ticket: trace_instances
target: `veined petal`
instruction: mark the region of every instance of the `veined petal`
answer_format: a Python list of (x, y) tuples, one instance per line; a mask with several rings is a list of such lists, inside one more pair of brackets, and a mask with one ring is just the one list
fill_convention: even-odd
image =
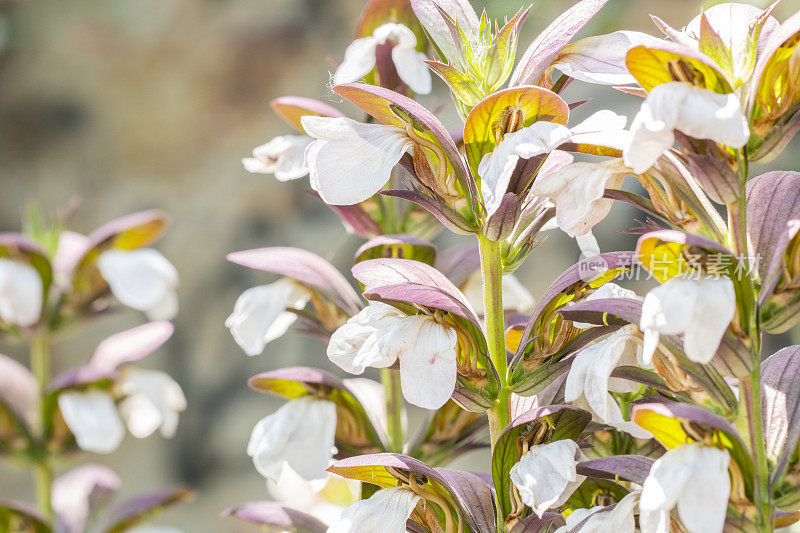
[(63, 392), (58, 396), (58, 405), (65, 422), (75, 437), (78, 445), (82, 450), (98, 453), (111, 453), (116, 450), (124, 437), (125, 431), (123, 424), (117, 412), (113, 399), (106, 393), (95, 390), (84, 392), (75, 392), (71, 391)]
[(658, 42), (662, 41), (648, 34), (632, 31), (618, 31), (609, 34), (594, 36), (582, 39), (566, 46), (562, 51), (553, 66), (563, 73), (573, 78), (586, 82), (607, 85), (620, 85), (635, 84), (636, 80), (629, 72), (625, 61), (627, 52), (634, 46)]
[(305, 156), (312, 186), (326, 203), (334, 205), (352, 205), (367, 199), (379, 191), (389, 179), (392, 170), (408, 150), (413, 147), (413, 142), (400, 127), (378, 124), (364, 124), (342, 117), (334, 118), (306, 116), (301, 119), (305, 131), (317, 140), (308, 145)]
[(340, 84), (354, 82), (364, 77), (375, 67), (376, 61), (376, 48), (379, 43), (377, 39), (372, 36), (367, 36), (353, 41), (346, 49), (344, 59), (337, 69), (334, 75), (334, 84)]
[(303, 135), (286, 135), (276, 137), (267, 143), (254, 149), (252, 158), (243, 158), (242, 162), (246, 170), (253, 173), (259, 173), (274, 174), (279, 181), (286, 181), (300, 178), (308, 174), (308, 170), (305, 165), (304, 155), (306, 148), (312, 141), (310, 137)]
[(310, 298), (309, 292), (299, 285), (288, 279), (282, 279), (270, 284), (251, 288), (243, 292), (237, 300), (232, 313), (226, 320), (225, 324), (230, 330), (237, 343), (250, 357), (262, 353), (267, 343), (283, 335), (296, 319), (296, 314), (286, 311), (287, 308), (303, 309)]
[(6, 259), (0, 259), (0, 317), (3, 321), (23, 327), (31, 326), (37, 323), (41, 315), (43, 296), (43, 286), (41, 277), (35, 268), (27, 264)]
[(391, 329), (391, 336), (386, 339), (384, 345), (389, 353), (396, 353), (400, 363), (401, 386), (404, 397), (412, 404), (428, 409), (437, 409), (446, 403), (452, 394), (456, 384), (457, 374), (456, 350), (457, 338), (455, 331), (438, 324), (431, 317), (420, 315), (404, 318)]
[(335, 331), (331, 336), (327, 350), (328, 358), (335, 364), (347, 372), (354, 374), (362, 374), (367, 367), (382, 368), (391, 366), (397, 359), (396, 353), (391, 352), (380, 343), (382, 336), (378, 333), (389, 329), (407, 316), (390, 306), (379, 302), (372, 302)]
[(586, 234), (609, 213), (613, 204), (612, 200), (603, 198), (606, 188), (619, 188), (629, 171), (618, 158), (598, 163), (577, 162), (567, 165), (535, 181), (531, 190), (536, 195), (549, 198), (556, 204), (556, 217), (559, 227), (571, 237)]
[(305, 479), (323, 479), (326, 475), (325, 470), (331, 461), (336, 427), (336, 406), (333, 402), (311, 398), (307, 396), (289, 401), (277, 411), (258, 422), (254, 428), (246, 451), (252, 459), (257, 470), (266, 478), (276, 480), (280, 477), (285, 463)]
[(129, 251), (115, 249), (104, 252), (98, 259), (98, 268), (109, 286), (114, 296), (124, 305), (145, 312), (152, 320), (173, 318), (177, 308), (175, 294), (178, 284), (178, 274), (173, 265), (159, 252), (153, 249), (141, 249)]
[(656, 161), (674, 142), (673, 130), (677, 129), (687, 135), (699, 139), (708, 139), (735, 148), (743, 146), (749, 140), (749, 127), (741, 109), (741, 104), (735, 94), (721, 94), (680, 82), (671, 82), (654, 87), (649, 93), (631, 126), (631, 138), (623, 153), (625, 164), (639, 174), (649, 169)]
[(523, 502), (541, 517), (547, 509), (563, 504), (586, 477), (577, 474), (576, 467), (581, 454), (577, 444), (571, 440), (560, 440), (551, 443), (533, 446), (510, 470), (510, 479), (517, 489)]
[(406, 522), (421, 498), (406, 488), (400, 487), (393, 487), (379, 490), (368, 499), (356, 502), (343, 511), (340, 520), (328, 529), (328, 533), (358, 533), (367, 532), (406, 533)]
[(675, 335), (684, 334), (684, 349), (689, 360), (705, 364), (711, 361), (727, 328), (735, 313), (735, 295), (732, 282), (727, 278), (704, 277), (694, 280), (690, 276), (674, 277), (662, 285), (651, 290), (645, 298), (642, 308), (640, 327), (645, 334), (644, 353), (644, 361), (649, 363), (657, 346), (659, 334)]
[(164, 372), (130, 368), (125, 370), (122, 377), (115, 385), (115, 392), (123, 398), (119, 405), (119, 411), (127, 426), (130, 433), (136, 438), (145, 438), (159, 429), (165, 438), (173, 438), (178, 427), (179, 413), (185, 410), (187, 406), (186, 399), (180, 386), (174, 379)]

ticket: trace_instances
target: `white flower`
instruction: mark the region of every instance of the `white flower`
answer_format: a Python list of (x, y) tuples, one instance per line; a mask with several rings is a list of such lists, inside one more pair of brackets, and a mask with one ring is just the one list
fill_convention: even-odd
[[(512, 274), (507, 274), (502, 277), (502, 301), (504, 310), (509, 311), (514, 311), (524, 314), (529, 314), (534, 310), (536, 302), (533, 296), (521, 283), (517, 277)], [(485, 306), (482, 283), (482, 275), (479, 269), (468, 277), (461, 288), (462, 292), (472, 306), (478, 316), (483, 315)]]
[(643, 360), (649, 365), (659, 342), (659, 334), (673, 335), (682, 334), (684, 350), (688, 358), (695, 362), (706, 364), (712, 360), (729, 324), (734, 317), (736, 305), (733, 284), (729, 278), (703, 277), (694, 280), (689, 276), (680, 276), (671, 279), (662, 285), (653, 289), (647, 294), (643, 303), (640, 328), (644, 333)]
[(58, 397), (58, 404), (65, 422), (75, 437), (78, 445), (82, 450), (98, 453), (111, 453), (117, 449), (125, 434), (125, 429), (116, 409), (113, 398), (109, 395), (99, 390), (91, 390), (84, 392), (76, 392), (72, 391), (62, 392)]
[(365, 532), (406, 533), (406, 522), (421, 498), (406, 488), (400, 487), (393, 487), (379, 490), (368, 499), (359, 501), (351, 505), (343, 512), (340, 520), (328, 529), (328, 533), (361, 533)]
[(375, 302), (365, 308), (332, 334), (327, 352), (330, 360), (348, 372), (360, 375), (366, 367), (386, 368), (399, 359), (402, 390), (405, 398), (412, 404), (429, 409), (437, 409), (446, 403), (455, 388), (457, 373), (456, 351), (457, 337), (455, 331), (436, 322), (433, 317), (422, 315), (406, 316), (388, 305)]
[(43, 286), (41, 277), (35, 268), (27, 264), (6, 259), (0, 259), (0, 317), (3, 321), (23, 327), (32, 326), (38, 322), (41, 314), (43, 299)]
[(571, 440), (560, 440), (551, 443), (533, 446), (510, 470), (510, 479), (519, 492), (521, 500), (532, 509), (537, 516), (541, 517), (548, 509), (562, 505), (586, 478), (576, 473), (576, 466), (583, 456), (575, 442)]
[(741, 104), (735, 94), (721, 94), (680, 82), (670, 82), (655, 87), (650, 92), (643, 103), (631, 126), (631, 137), (623, 152), (624, 161), (635, 173), (640, 174), (648, 170), (666, 150), (674, 144), (675, 139), (673, 130), (678, 130), (687, 135), (699, 139), (708, 139), (735, 148), (742, 147), (749, 140), (749, 130), (747, 121), (741, 110)]
[(478, 167), (481, 192), (487, 212), (487, 216), (491, 216), (499, 207), (503, 196), (507, 191), (510, 179), (520, 159), (527, 159), (543, 154), (551, 152), (566, 142), (597, 144), (604, 146), (616, 145), (615, 139), (623, 138), (626, 117), (618, 115), (608, 110), (604, 110), (594, 114), (581, 123), (570, 129), (560, 124), (543, 121), (536, 122), (529, 126), (505, 135), (492, 152), (484, 155)]
[[(554, 533), (568, 533), (574, 530), (583, 533), (635, 533), (634, 509), (639, 499), (640, 492), (632, 491), (615, 504), (612, 509), (602, 506), (597, 506), (587, 509), (583, 508), (574, 510), (566, 519), (566, 525), (557, 529)], [(579, 530), (573, 529), (583, 522)]]
[(119, 405), (119, 411), (126, 424), (129, 431), (134, 437), (145, 438), (159, 429), (164, 437), (171, 438), (175, 435), (178, 425), (179, 413), (185, 410), (187, 406), (185, 397), (178, 383), (164, 372), (129, 368), (124, 370), (121, 378), (115, 385), (115, 392), (123, 398)]
[(613, 159), (597, 163), (579, 162), (569, 164), (545, 176), (537, 178), (530, 191), (537, 196), (550, 198), (556, 204), (556, 218), (559, 227), (571, 237), (584, 235), (608, 215), (613, 204), (612, 200), (603, 197), (606, 188), (619, 189), (629, 172), (620, 159)]
[(311, 186), (326, 203), (333, 205), (352, 205), (368, 199), (379, 191), (388, 182), (392, 170), (407, 151), (413, 147), (413, 143), (404, 130), (395, 126), (379, 124), (363, 124), (344, 117), (331, 118), (327, 117), (305, 116), (300, 120), (307, 134), (316, 139), (308, 147), (305, 154), (306, 164), (309, 170)]
[(349, 479), (333, 474), (328, 474), (326, 478), (309, 481), (305, 480), (287, 465), (285, 465), (278, 480), (267, 480), (267, 486), (268, 490), (273, 499), (287, 506), (304, 512), (316, 518), (329, 525), (337, 522), (346, 507), (359, 499), (361, 486), (359, 481)]
[(122, 250), (110, 250), (102, 253), (98, 259), (98, 268), (108, 284), (113, 295), (124, 305), (144, 312), (152, 320), (170, 320), (177, 314), (178, 308), (177, 288), (179, 283), (177, 270), (159, 251), (152, 249), (139, 249), (130, 251)]
[(253, 158), (242, 158), (242, 163), (247, 171), (254, 173), (274, 174), (279, 181), (286, 181), (300, 178), (308, 174), (308, 170), (305, 165), (304, 155), (306, 148), (312, 139), (304, 135), (287, 135), (275, 137), (267, 143), (257, 147), (253, 151)]
[(643, 485), (639, 506), (640, 512), (640, 526), (642, 533), (668, 533), (670, 529), (669, 511), (676, 506), (682, 523), (689, 533), (718, 533), (723, 531), (730, 491), (730, 480), (728, 470), (730, 458), (727, 450), (704, 446), (698, 443), (689, 443), (668, 451), (654, 463)]
[(288, 279), (282, 279), (270, 284), (251, 288), (242, 293), (235, 304), (232, 314), (227, 318), (225, 323), (238, 345), (251, 357), (262, 353), (267, 343), (283, 335), (296, 320), (296, 314), (286, 310), (287, 308), (296, 309), (303, 309), (310, 298), (309, 292), (301, 286)]
[(378, 45), (390, 42), (394, 44), (392, 51), (392, 59), (398, 75), (402, 81), (418, 94), (430, 94), (432, 86), (431, 74), (425, 62), (427, 58), (425, 54), (416, 50), (417, 42), (415, 34), (407, 27), (401, 24), (389, 22), (382, 25), (375, 29), (372, 35), (355, 40), (347, 48), (344, 59), (337, 69), (334, 75), (334, 83), (338, 84), (354, 82), (365, 76), (372, 71), (376, 64), (376, 49)]
[(332, 457), (337, 419), (336, 414), (336, 405), (332, 402), (305, 396), (288, 402), (274, 413), (260, 420), (253, 429), (247, 449), (247, 454), (251, 457), (256, 468), (265, 478), (278, 480), (286, 463), (301, 476), (308, 480), (324, 478)]
[(566, 402), (574, 402), (584, 398), (591, 410), (604, 423), (626, 432), (637, 438), (650, 438), (651, 434), (634, 423), (624, 420), (620, 408), (609, 392), (635, 392), (639, 389), (637, 384), (624, 379), (612, 378), (611, 374), (616, 367), (625, 365), (636, 366), (641, 362), (640, 344), (636, 335), (637, 326), (629, 325), (618, 330), (602, 340), (588, 345), (575, 355), (566, 381), (564, 394)]

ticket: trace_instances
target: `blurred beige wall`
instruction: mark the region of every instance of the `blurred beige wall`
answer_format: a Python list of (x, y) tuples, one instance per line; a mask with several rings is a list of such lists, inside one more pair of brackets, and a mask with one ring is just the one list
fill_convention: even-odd
[[(5, 19), (5, 45), (0, 54), (0, 230), (16, 230), (26, 201), (37, 201), (48, 210), (56, 210), (77, 195), (84, 202), (72, 221), (75, 230), (86, 232), (112, 217), (155, 206), (170, 212), (174, 225), (160, 247), (181, 272), (181, 311), (174, 340), (144, 363), (170, 372), (181, 382), (190, 402), (174, 441), (127, 439), (118, 455), (89, 458), (113, 466), (123, 478), (126, 494), (184, 481), (198, 490), (196, 501), (165, 513), (159, 522), (182, 527), (186, 532), (247, 531), (254, 528), (216, 518), (221, 509), (238, 501), (266, 499), (265, 485), (244, 453), (251, 427), (279, 403), (248, 390), (244, 382), (252, 374), (290, 364), (309, 364), (331, 369), (320, 343), (291, 334), (269, 345), (264, 355), (247, 359), (222, 325), (240, 291), (269, 279), (225, 262), (226, 252), (271, 245), (308, 247), (346, 269), (359, 240), (345, 235), (333, 213), (306, 194), (307, 182), (279, 183), (270, 176), (246, 174), (239, 162), (253, 147), (290, 130), (268, 110), (269, 99), (290, 93), (336, 102), (327, 89), (330, 65), (325, 56), (342, 56), (364, 1), (348, 0), (0, 0)], [(632, 28), (657, 34), (647, 15), (651, 10), (677, 27), (688, 21), (700, 5), (695, 0), (611, 0), (582, 36)], [(575, 243), (554, 234), (519, 273), (536, 296), (578, 255)], [(103, 336), (144, 321), (143, 317), (130, 313), (108, 318), (55, 349), (54, 362), (61, 369), (84, 361)], [(637, 215), (621, 206), (598, 230), (604, 249), (629, 247), (633, 238), (619, 233)], [(539, 0), (527, 21), (521, 48), (572, 1)], [(631, 115), (637, 99), (600, 87), (577, 116), (606, 106)], [(0, 495), (33, 498), (27, 473), (0, 466)], [(516, 12), (521, 0), (473, 2), (496, 16)], [(441, 90), (426, 100), (451, 124), (456, 124), (450, 101)], [(570, 100), (586, 99), (591, 89), (575, 82), (567, 94)], [(780, 17), (785, 17), (792, 2), (785, 1)], [(783, 158), (785, 169), (798, 162)]]

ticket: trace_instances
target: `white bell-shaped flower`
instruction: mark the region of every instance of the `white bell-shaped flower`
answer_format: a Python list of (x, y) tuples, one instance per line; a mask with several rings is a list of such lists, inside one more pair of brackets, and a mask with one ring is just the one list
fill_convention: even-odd
[(41, 315), (43, 299), (43, 286), (41, 277), (36, 269), (31, 265), (2, 258), (0, 262), (0, 317), (3, 321), (23, 327), (32, 326), (38, 322)]
[(635, 526), (634, 511), (640, 495), (639, 491), (632, 491), (624, 497), (610, 509), (603, 506), (596, 506), (588, 509), (584, 508), (576, 509), (566, 518), (566, 525), (557, 529), (554, 533), (569, 533), (582, 523), (579, 533), (632, 533), (636, 531)]
[(159, 429), (164, 437), (171, 438), (176, 434), (179, 418), (179, 413), (185, 410), (187, 406), (186, 399), (179, 384), (164, 372), (131, 368), (124, 370), (121, 378), (115, 385), (115, 393), (123, 398), (119, 404), (119, 412), (126, 424), (129, 432), (136, 438), (146, 438)]
[(556, 204), (556, 218), (559, 228), (571, 237), (583, 236), (607, 216), (611, 209), (614, 201), (603, 197), (606, 188), (619, 189), (629, 172), (620, 159), (613, 159), (597, 163), (579, 162), (569, 164), (545, 176), (539, 177), (533, 184), (531, 192), (537, 196), (549, 198)]
[(260, 420), (253, 429), (247, 449), (247, 454), (251, 457), (256, 468), (263, 476), (269, 479), (278, 480), (285, 465), (289, 466), (302, 477), (309, 480), (326, 478), (325, 470), (330, 464), (334, 448), (336, 424), (337, 423), (336, 406), (333, 402), (306, 396), (289, 401), (274, 413)]
[(309, 170), (311, 187), (318, 192), (323, 201), (332, 205), (352, 205), (368, 199), (379, 191), (389, 180), (392, 170), (407, 151), (413, 147), (413, 143), (404, 130), (398, 127), (389, 125), (360, 123), (344, 117), (335, 118), (311, 116), (304, 116), (301, 120), (306, 133), (315, 139), (308, 147), (305, 154), (306, 164)]
[(104, 392), (97, 390), (90, 390), (85, 392), (67, 391), (61, 393), (58, 397), (58, 405), (65, 422), (75, 437), (79, 447), (86, 451), (105, 454), (114, 452), (119, 446), (125, 436), (125, 429), (117, 411), (113, 398)]
[(257, 147), (253, 151), (253, 158), (242, 158), (243, 165), (247, 171), (254, 173), (273, 174), (280, 181), (287, 181), (300, 178), (308, 174), (308, 170), (305, 164), (305, 150), (312, 140), (309, 136), (302, 135), (287, 135), (275, 137), (267, 143)]
[(242, 293), (235, 304), (232, 314), (227, 318), (225, 323), (238, 345), (250, 356), (261, 355), (267, 343), (283, 335), (295, 321), (298, 316), (286, 309), (303, 309), (310, 298), (309, 291), (289, 279), (282, 279), (270, 284), (251, 288)]
[(342, 369), (355, 374), (361, 374), (366, 367), (387, 368), (399, 360), (402, 391), (406, 400), (415, 405), (429, 409), (437, 409), (446, 403), (455, 388), (457, 376), (457, 336), (454, 330), (438, 323), (433, 317), (425, 315), (406, 316), (388, 305), (375, 302), (360, 312), (332, 334), (327, 351), (329, 359)]
[(393, 487), (379, 490), (368, 499), (356, 502), (343, 511), (340, 520), (328, 529), (328, 533), (362, 533), (366, 532), (401, 533), (406, 533), (406, 522), (421, 498), (406, 488), (400, 487)]
[(419, 94), (427, 94), (431, 93), (432, 83), (431, 74), (425, 62), (427, 58), (425, 54), (416, 50), (417, 39), (414, 33), (407, 27), (401, 24), (390, 22), (377, 27), (372, 35), (355, 40), (347, 48), (344, 59), (337, 69), (334, 75), (334, 83), (338, 84), (354, 82), (364, 77), (376, 67), (376, 46), (389, 42), (393, 44), (392, 53), (392, 59), (399, 78), (415, 92)]
[(636, 326), (630, 325), (618, 330), (602, 340), (588, 345), (578, 352), (573, 359), (566, 381), (564, 394), (566, 402), (573, 402), (584, 399), (593, 413), (604, 423), (626, 432), (637, 438), (650, 438), (651, 434), (634, 423), (624, 420), (620, 408), (609, 392), (637, 392), (638, 384), (627, 380), (610, 377), (616, 367), (625, 365), (636, 366), (641, 363), (641, 349)]
[(586, 478), (577, 474), (576, 467), (583, 456), (575, 441), (565, 439), (545, 444), (532, 446), (510, 470), (510, 479), (518, 491), (522, 501), (532, 509), (537, 516), (541, 517), (548, 509), (562, 505)]
[(653, 289), (647, 294), (643, 302), (640, 328), (644, 333), (644, 348), (643, 359), (646, 364), (650, 364), (659, 341), (659, 335), (683, 335), (683, 347), (688, 358), (695, 362), (706, 364), (711, 361), (735, 313), (736, 307), (734, 287), (729, 278), (712, 276), (695, 278), (691, 274), (676, 277)]
[(140, 249), (131, 251), (114, 249), (101, 253), (97, 263), (101, 274), (108, 284), (113, 295), (124, 305), (144, 312), (152, 320), (170, 320), (177, 314), (178, 308), (177, 288), (179, 284), (178, 274), (175, 268), (159, 251), (152, 249)]
[(730, 456), (727, 450), (704, 446), (699, 443), (688, 443), (668, 451), (654, 463), (643, 485), (639, 504), (640, 514), (640, 526), (642, 533), (670, 533), (669, 511), (676, 505), (681, 522), (689, 533), (719, 533), (723, 530), (731, 488), (728, 470)]
[(669, 82), (655, 87), (649, 93), (632, 123), (630, 140), (623, 151), (624, 162), (636, 173), (641, 174), (648, 170), (675, 141), (674, 130), (678, 130), (686, 135), (699, 139), (709, 139), (736, 149), (747, 143), (750, 134), (747, 120), (741, 110), (741, 104), (735, 94), (720, 94), (682, 82)]

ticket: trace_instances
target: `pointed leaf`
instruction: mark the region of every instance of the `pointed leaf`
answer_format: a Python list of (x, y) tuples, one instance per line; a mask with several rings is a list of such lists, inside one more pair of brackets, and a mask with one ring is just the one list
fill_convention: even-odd
[(796, 381), (800, 371), (800, 346), (791, 346), (780, 350), (766, 359), (761, 365), (762, 414), (765, 436), (765, 446), (768, 457), (776, 463), (773, 475), (773, 482), (782, 478), (797, 448), (800, 437), (800, 391), (797, 386)]
[(105, 521), (105, 526), (101, 529), (105, 533), (121, 533), (135, 525), (147, 520), (167, 506), (190, 500), (194, 496), (191, 491), (182, 487), (175, 487), (156, 491), (135, 497), (119, 505), (112, 510)]
[(240, 504), (229, 508), (221, 513), (221, 517), (233, 517), (261, 526), (267, 532), (272, 531), (290, 533), (325, 533), (328, 528), (324, 523), (312, 516), (297, 510), (284, 506), (277, 502), (267, 501), (259, 501)]
[(638, 484), (643, 484), (654, 462), (652, 458), (636, 455), (619, 455), (615, 456), (603, 457), (582, 462), (577, 467), (578, 473), (585, 476), (615, 480), (618, 478)]

